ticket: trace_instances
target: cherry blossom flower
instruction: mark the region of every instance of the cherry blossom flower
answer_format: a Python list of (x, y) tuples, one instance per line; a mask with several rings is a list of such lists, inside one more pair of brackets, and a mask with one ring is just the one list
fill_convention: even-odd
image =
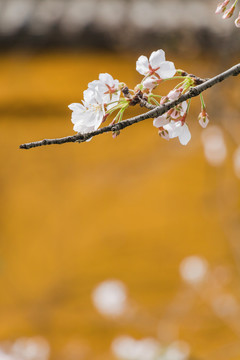
[(206, 112), (204, 108), (200, 113), (198, 117), (199, 123), (200, 124), (202, 128), (206, 128), (209, 122), (209, 118), (207, 113)]
[[(115, 106), (117, 101), (119, 101), (120, 95), (119, 82), (118, 80), (114, 80), (112, 76), (110, 74), (106, 73), (103, 73), (99, 74), (99, 80), (95, 80), (89, 83), (88, 86), (90, 90), (96, 91), (99, 93), (102, 99), (102, 102), (109, 105), (107, 107), (108, 110)], [(113, 104), (109, 104), (111, 102)]]
[(165, 58), (165, 53), (162, 49), (160, 50), (154, 51), (150, 56), (149, 61), (146, 56), (143, 56), (143, 55), (139, 57), (136, 63), (136, 70), (141, 74), (145, 76), (149, 76), (154, 75), (159, 78), (161, 79), (165, 79), (173, 77), (175, 75), (176, 71), (175, 67), (173, 62), (166, 61)]
[(228, 4), (229, 4), (230, 0), (226, 0), (222, 2), (223, 3), (218, 4), (217, 8), (215, 12), (217, 14), (219, 14), (225, 11)]
[(187, 108), (187, 102), (185, 101), (176, 106), (172, 109), (169, 110), (168, 113), (171, 118), (172, 119), (176, 121), (178, 119), (180, 120), (186, 114)]
[(239, 14), (236, 20), (235, 19), (235, 23), (236, 27), (240, 28), (240, 11)]
[[(171, 109), (162, 115), (158, 117), (153, 120), (153, 126), (154, 126), (160, 129), (160, 135), (164, 138), (168, 140), (172, 138), (168, 133), (168, 129), (165, 128), (165, 125), (169, 124), (171, 122), (178, 122), (183, 124), (185, 120), (187, 113), (186, 114), (187, 108), (187, 102), (185, 101), (172, 109)], [(175, 100), (178, 95), (177, 92), (173, 91), (168, 94), (168, 96), (164, 99), (168, 99), (167, 100), (163, 102), (166, 103), (170, 97), (170, 100)], [(164, 129), (160, 128), (164, 127)]]
[(84, 99), (83, 104), (78, 103), (74, 103), (69, 105), (69, 109), (73, 111), (71, 120), (74, 125), (73, 129), (77, 132), (84, 134), (95, 130), (101, 125), (105, 112), (101, 97), (98, 92), (91, 89), (87, 89), (84, 93)]
[[(191, 134), (186, 123), (182, 123), (182, 121), (176, 121), (178, 122), (173, 121), (169, 121), (171, 122), (163, 126), (163, 131), (159, 133), (163, 138), (168, 139), (168, 138), (171, 139), (177, 137), (178, 137), (181, 144), (183, 145), (187, 145), (191, 138)], [(167, 135), (166, 133), (167, 131)]]

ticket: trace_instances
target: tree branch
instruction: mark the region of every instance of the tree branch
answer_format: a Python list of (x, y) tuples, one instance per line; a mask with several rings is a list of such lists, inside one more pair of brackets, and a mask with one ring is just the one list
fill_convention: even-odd
[[(57, 144), (61, 144), (71, 142), (84, 142), (89, 139), (95, 136), (108, 132), (116, 132), (134, 124), (150, 118), (155, 118), (163, 114), (180, 103), (189, 99), (197, 96), (204, 91), (231, 76), (235, 76), (239, 75), (240, 71), (240, 63), (222, 73), (212, 78), (205, 81), (202, 78), (202, 83), (194, 87), (191, 87), (189, 91), (181, 96), (180, 98), (174, 101), (169, 102), (163, 105), (154, 107), (149, 111), (145, 113), (126, 120), (124, 120), (116, 124), (110, 125), (85, 134), (78, 134), (61, 138), (51, 139), (46, 139), (39, 141), (24, 144), (20, 145), (20, 149), (28, 149), (40, 146), (46, 145)], [(146, 105), (142, 103), (143, 107)]]

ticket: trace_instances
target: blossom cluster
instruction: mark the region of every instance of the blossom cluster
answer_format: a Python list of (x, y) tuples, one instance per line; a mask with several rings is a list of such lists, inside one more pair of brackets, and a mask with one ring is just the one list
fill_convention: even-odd
[[(225, 0), (221, 3), (219, 3), (215, 12), (217, 14), (223, 14), (222, 17), (224, 19), (231, 18), (235, 10), (238, 0), (235, 0), (233, 4), (228, 8), (227, 8), (230, 2), (230, 0)], [(240, 11), (238, 15), (239, 16), (235, 19), (235, 23), (236, 27), (240, 28)]]
[[(73, 111), (72, 116), (73, 127), (74, 131), (83, 134), (89, 133), (98, 129), (108, 116), (116, 112), (116, 114), (111, 123), (114, 124), (122, 121), (123, 115), (126, 109), (130, 106), (138, 104), (142, 105), (144, 102), (148, 104), (159, 106), (178, 99), (192, 87), (197, 85), (195, 77), (189, 75), (181, 70), (176, 70), (174, 63), (166, 60), (164, 51), (162, 49), (152, 52), (149, 59), (145, 56), (141, 55), (136, 62), (136, 69), (143, 77), (142, 81), (132, 90), (127, 87), (125, 83), (122, 83), (115, 79), (108, 73), (100, 74), (99, 79), (93, 81), (88, 84), (88, 89), (84, 91), (83, 95), (84, 99), (81, 103), (74, 103), (68, 106)], [(153, 120), (153, 124), (158, 130), (160, 136), (168, 140), (177, 137), (182, 145), (186, 145), (191, 138), (191, 135), (186, 120), (190, 105), (190, 100), (181, 103), (172, 108), (162, 115)], [(166, 96), (162, 96), (154, 92), (161, 83), (170, 80), (176, 80), (180, 81)], [(209, 121), (202, 95), (200, 95), (201, 101), (201, 111), (199, 115), (199, 123), (204, 129)], [(114, 137), (120, 133), (116, 132), (112, 134)]]

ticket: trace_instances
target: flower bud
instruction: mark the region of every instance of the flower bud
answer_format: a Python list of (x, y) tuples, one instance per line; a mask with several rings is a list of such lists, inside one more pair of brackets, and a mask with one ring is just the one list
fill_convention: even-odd
[(181, 96), (183, 89), (184, 88), (180, 88), (178, 89), (174, 89), (169, 92), (167, 96), (170, 101), (176, 100)]
[(154, 76), (146, 78), (143, 82), (143, 87), (147, 89), (152, 90), (158, 86), (158, 81), (157, 81), (158, 79)]
[(236, 27), (240, 28), (240, 11), (239, 14), (236, 20), (235, 19), (235, 23)]
[(215, 12), (217, 14), (219, 14), (225, 11), (226, 10), (226, 6), (228, 5), (230, 0), (226, 0), (222, 2), (223, 3), (218, 4), (217, 8)]
[(208, 114), (206, 112), (204, 108), (200, 113), (198, 117), (199, 124), (200, 124), (202, 128), (206, 128), (209, 122)]
[(231, 8), (225, 11), (222, 17), (224, 19), (230, 18), (233, 14), (235, 9), (235, 5), (232, 5)]

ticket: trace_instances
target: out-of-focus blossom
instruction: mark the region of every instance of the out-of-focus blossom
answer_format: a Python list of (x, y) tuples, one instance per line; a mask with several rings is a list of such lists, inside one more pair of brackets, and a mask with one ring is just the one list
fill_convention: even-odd
[(165, 79), (173, 77), (175, 75), (176, 71), (175, 67), (173, 62), (166, 61), (165, 58), (165, 53), (162, 49), (160, 50), (154, 51), (150, 56), (149, 61), (147, 57), (142, 55), (138, 59), (136, 63), (136, 70), (141, 74), (145, 76), (152, 75), (154, 75), (161, 79)]
[(235, 315), (239, 310), (239, 305), (237, 302), (236, 298), (231, 294), (221, 294), (214, 298), (212, 302), (212, 307), (214, 311), (218, 316), (223, 317), (227, 317)]
[(199, 124), (200, 124), (202, 128), (206, 128), (209, 122), (209, 118), (207, 113), (206, 112), (204, 108), (200, 113), (198, 117)]
[(204, 149), (204, 152), (206, 159), (210, 165), (215, 166), (220, 166), (225, 160), (227, 153), (227, 151), (223, 136), (222, 130), (217, 126), (211, 126), (206, 129), (202, 134), (202, 141)]
[(233, 165), (235, 174), (240, 180), (240, 145), (235, 151), (233, 157)]
[(199, 256), (190, 256), (188, 257), (187, 257), (181, 262), (180, 267), (180, 274), (183, 280), (188, 283), (193, 284), (197, 284), (204, 280), (208, 270), (208, 265), (207, 261), (203, 258)]
[(116, 357), (122, 360), (153, 360), (158, 359), (158, 355), (160, 354), (161, 348), (160, 344), (156, 340), (151, 338), (147, 338), (139, 340), (135, 340), (134, 338), (127, 336), (122, 336), (115, 339), (112, 344), (112, 351)]
[(236, 27), (240, 28), (240, 11), (239, 14), (235, 21), (235, 23)]
[(121, 281), (117, 280), (108, 280), (99, 284), (94, 290), (92, 294), (92, 299), (94, 304), (96, 308), (101, 314), (106, 316), (115, 317), (123, 315), (127, 307), (127, 291), (125, 285)]
[(115, 103), (108, 105), (107, 109), (109, 110), (117, 104), (114, 102), (118, 102), (120, 97), (119, 82), (117, 79), (115, 81), (113, 78), (110, 74), (106, 73), (103, 73), (99, 74), (99, 80), (95, 80), (89, 83), (88, 85), (89, 89), (93, 89), (92, 90), (97, 92), (101, 98), (101, 101), (106, 104), (110, 104), (108, 103), (113, 102)]
[(20, 338), (16, 340), (13, 344), (9, 346), (4, 349), (0, 349), (0, 359), (3, 360), (48, 360), (50, 353), (50, 348), (48, 342), (44, 338), (40, 337), (34, 337), (32, 338)]
[(215, 12), (217, 14), (219, 14), (225, 11), (228, 4), (229, 4), (230, 0), (226, 0), (222, 2), (223, 3), (218, 4), (217, 8)]
[(235, 4), (231, 6), (230, 9), (226, 10), (225, 11), (222, 17), (224, 19), (230, 18), (233, 14), (235, 9)]
[(189, 357), (190, 351), (190, 347), (188, 344), (188, 343), (181, 341), (177, 341), (175, 342), (174, 342), (168, 346), (164, 354), (160, 359), (165, 360), (185, 360)]
[(161, 136), (166, 139), (171, 139), (177, 137), (178, 137), (181, 144), (183, 145), (187, 145), (191, 138), (191, 134), (186, 123), (182, 123), (182, 121), (176, 121), (178, 122), (173, 121), (169, 121), (171, 122), (163, 126), (163, 130), (161, 131), (160, 129), (160, 136)]

